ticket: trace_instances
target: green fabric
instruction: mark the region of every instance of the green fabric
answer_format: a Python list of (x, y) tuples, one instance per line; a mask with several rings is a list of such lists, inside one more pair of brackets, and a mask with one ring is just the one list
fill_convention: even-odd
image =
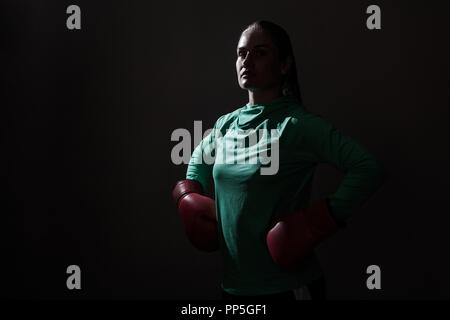
[[(223, 289), (231, 294), (244, 295), (255, 295), (275, 293), (299, 287), (309, 283), (324, 274), (316, 255), (301, 269), (294, 273), (283, 272), (273, 261), (268, 251), (265, 239), (271, 221), (276, 217), (298, 209), (304, 209), (309, 205), (313, 174), (318, 163), (327, 163), (335, 167), (345, 175), (336, 192), (328, 197), (327, 202), (334, 218), (340, 223), (344, 222), (361, 207), (364, 202), (378, 189), (385, 177), (385, 171), (376, 158), (356, 141), (344, 135), (330, 123), (321, 117), (308, 112), (295, 98), (281, 96), (263, 104), (250, 106), (249, 104), (222, 116), (215, 123), (213, 131), (201, 141), (192, 154), (185, 178), (199, 181), (206, 190), (212, 174), (214, 180), (216, 208), (220, 241), (220, 250), (224, 265)], [(277, 129), (279, 134), (278, 145), (279, 163), (278, 173), (264, 176), (259, 169), (270, 166), (259, 163), (237, 163), (231, 164), (218, 161), (225, 153), (224, 146), (228, 147), (233, 140), (235, 152), (242, 153), (246, 151), (255, 152), (249, 141), (244, 140), (244, 145), (239, 145), (236, 135), (249, 130), (255, 132), (261, 129)], [(215, 157), (215, 163), (202, 161), (202, 152), (208, 152)], [(275, 150), (275, 144), (269, 143), (268, 150)]]

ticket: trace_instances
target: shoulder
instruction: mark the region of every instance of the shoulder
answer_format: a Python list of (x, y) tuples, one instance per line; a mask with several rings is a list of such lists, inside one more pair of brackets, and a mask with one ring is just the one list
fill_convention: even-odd
[(290, 125), (293, 131), (295, 131), (299, 136), (306, 135), (311, 135), (324, 134), (331, 131), (335, 129), (335, 126), (323, 115), (308, 111), (303, 105), (298, 106), (300, 107), (294, 109), (290, 114)]
[(305, 122), (309, 121), (310, 122), (329, 122), (326, 115), (323, 115), (310, 110), (303, 104), (298, 104), (298, 108), (296, 108), (294, 112), (297, 117)]

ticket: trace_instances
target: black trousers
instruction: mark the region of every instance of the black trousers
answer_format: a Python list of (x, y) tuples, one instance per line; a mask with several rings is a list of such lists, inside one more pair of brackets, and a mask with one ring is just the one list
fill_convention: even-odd
[[(248, 300), (269, 301), (292, 301), (296, 300), (295, 293), (291, 290), (275, 294), (252, 296), (244, 296), (234, 295), (222, 290), (222, 299), (225, 300), (244, 301)], [(323, 276), (309, 284), (307, 286), (312, 300), (321, 301), (326, 300), (326, 286), (325, 279)]]

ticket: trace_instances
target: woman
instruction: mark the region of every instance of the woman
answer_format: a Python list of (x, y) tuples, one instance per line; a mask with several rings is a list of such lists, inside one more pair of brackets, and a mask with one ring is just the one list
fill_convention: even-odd
[[(313, 249), (324, 239), (336, 232), (339, 226), (344, 227), (346, 221), (378, 189), (385, 179), (385, 172), (374, 156), (354, 140), (344, 135), (331, 124), (319, 116), (308, 112), (303, 106), (297, 81), (296, 65), (289, 36), (279, 25), (266, 21), (257, 21), (248, 26), (242, 33), (237, 46), (236, 70), (240, 87), (248, 91), (249, 100), (246, 105), (220, 117), (214, 125), (214, 130), (194, 149), (186, 174), (186, 179), (178, 182), (174, 189), (173, 195), (190, 241), (200, 250), (209, 251), (220, 250), (224, 264), (224, 277), (221, 286), (224, 299), (247, 299), (257, 297), (264, 300), (311, 299), (325, 299), (325, 282), (322, 269)], [(318, 163), (329, 163), (345, 174), (337, 191), (326, 198), (309, 205), (313, 174)], [(278, 162), (275, 172), (263, 175), (264, 163), (261, 150), (274, 156)], [(212, 174), (215, 187), (215, 201), (203, 195)], [(237, 156), (230, 162), (218, 161), (230, 155)], [(205, 161), (205, 154), (214, 155), (214, 161)], [(255, 144), (255, 132), (263, 132)], [(268, 137), (266, 144), (261, 144), (263, 137)], [(246, 161), (256, 157), (258, 161)]]

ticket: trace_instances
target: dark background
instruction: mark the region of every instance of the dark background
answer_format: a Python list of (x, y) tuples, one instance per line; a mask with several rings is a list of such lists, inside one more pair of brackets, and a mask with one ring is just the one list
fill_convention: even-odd
[[(238, 1), (176, 1), (21, 1), (3, 0), (0, 5), (1, 67), (1, 181), (5, 188), (1, 201), (1, 296), (9, 298), (79, 298), (210, 299), (219, 298), (222, 269), (219, 253), (202, 253), (189, 244), (170, 195), (176, 180), (183, 179), (188, 165), (173, 165), (170, 154), (176, 143), (169, 138), (176, 128), (185, 128), (193, 134), (194, 119), (203, 121), (203, 131), (212, 127), (217, 118), (248, 103), (246, 91), (239, 88), (235, 71), (235, 49), (241, 31), (254, 20), (265, 19), (278, 23), (289, 32), (295, 51), (300, 84), (304, 102), (310, 112), (321, 114), (347, 135), (359, 141), (389, 170), (390, 178), (350, 222), (347, 228), (319, 246), (317, 252), (326, 272), (329, 299), (389, 299), (450, 298), (449, 165), (449, 12), (442, 2), (412, 1)], [(334, 193), (343, 175), (327, 164), (320, 164), (314, 182), (314, 198)], [(71, 263), (81, 267), (82, 290), (66, 289), (66, 269)], [(66, 29), (66, 8), (72, 4), (80, 5), (82, 30)], [(366, 29), (366, 8), (372, 4), (380, 5), (382, 30)], [(368, 290), (366, 269), (371, 263), (381, 267), (381, 290)]]

